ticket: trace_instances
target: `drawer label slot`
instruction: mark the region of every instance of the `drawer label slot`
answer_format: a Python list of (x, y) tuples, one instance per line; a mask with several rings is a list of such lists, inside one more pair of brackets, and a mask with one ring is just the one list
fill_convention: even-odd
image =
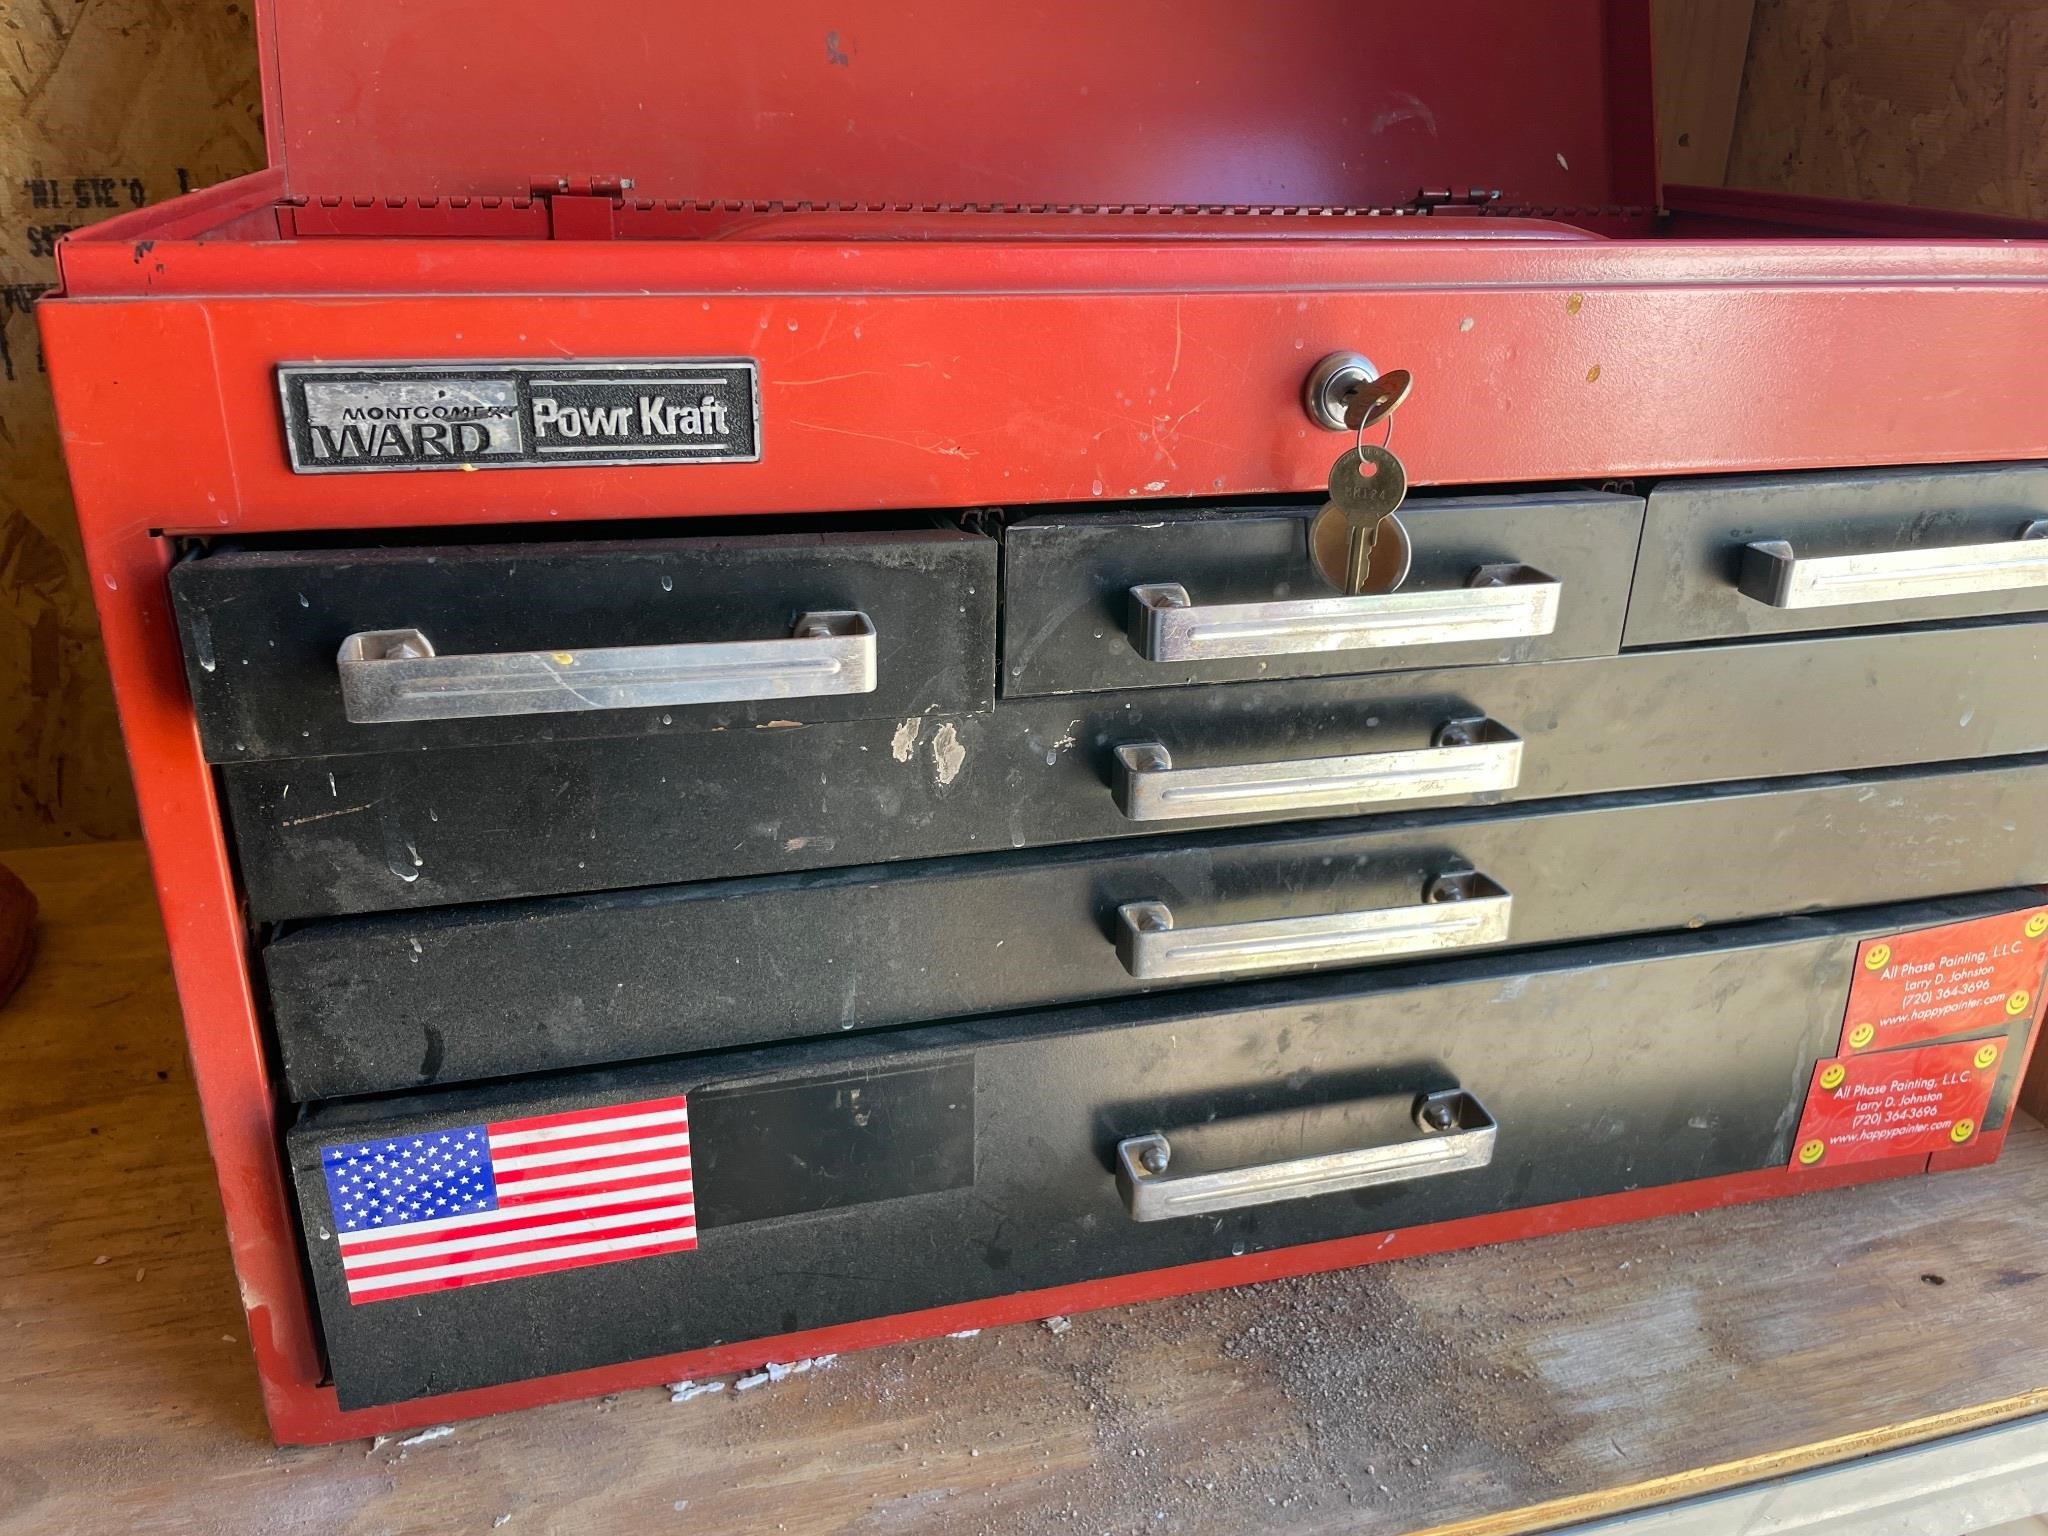
[(341, 365), (285, 365), (277, 369), (288, 452), (294, 473), (311, 474), (495, 468), (754, 462), (760, 458), (758, 369), (747, 359), (684, 359), (563, 364), (414, 362)]

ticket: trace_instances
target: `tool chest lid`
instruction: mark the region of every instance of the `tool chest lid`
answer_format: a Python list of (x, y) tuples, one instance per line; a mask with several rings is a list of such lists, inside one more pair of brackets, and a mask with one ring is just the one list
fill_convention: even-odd
[(1530, 211), (1651, 205), (1655, 181), (1647, 0), (1376, 0), (1291, 0), (1144, 0), (905, 5), (898, 0), (795, 0), (771, 6), (646, 4), (644, 0), (439, 0), (419, 5), (270, 0), (259, 9), (270, 155), (294, 201), (528, 199), (538, 191), (584, 191), (642, 201), (954, 209), (1406, 208), (1488, 204)]

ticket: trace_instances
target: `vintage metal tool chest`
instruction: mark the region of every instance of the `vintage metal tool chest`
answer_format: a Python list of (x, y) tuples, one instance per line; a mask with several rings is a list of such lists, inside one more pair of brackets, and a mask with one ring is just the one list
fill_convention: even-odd
[[(1998, 1154), (2040, 1011), (2048, 921), (2048, 230), (2004, 221), (1659, 186), (1645, 5), (1115, 6), (665, 8), (450, 0), (428, 7), (259, 6), (272, 169), (72, 236), (41, 323), (270, 1421), (283, 1440), (315, 1440), (1238, 1281), (1984, 1161)], [(1324, 545), (1333, 463), (1365, 465), (1388, 432), (1413, 489), (1392, 523)], [(1369, 432), (1363, 398), (1400, 368), (1414, 396)]]

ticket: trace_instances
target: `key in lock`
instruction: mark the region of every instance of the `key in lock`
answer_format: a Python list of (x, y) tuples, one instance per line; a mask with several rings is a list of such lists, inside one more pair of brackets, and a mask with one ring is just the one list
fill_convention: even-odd
[(1388, 447), (1364, 444), (1363, 433), (1388, 420), (1412, 392), (1413, 378), (1405, 369), (1377, 375), (1360, 358), (1353, 374), (1327, 380), (1325, 405), (1333, 411), (1340, 407), (1342, 425), (1356, 435), (1356, 445), (1339, 456), (1329, 478), (1330, 501), (1310, 526), (1311, 551), (1321, 571), (1341, 591), (1354, 595), (1394, 591), (1406, 577), (1413, 554), (1405, 527), (1393, 515), (1406, 497), (1406, 468)]

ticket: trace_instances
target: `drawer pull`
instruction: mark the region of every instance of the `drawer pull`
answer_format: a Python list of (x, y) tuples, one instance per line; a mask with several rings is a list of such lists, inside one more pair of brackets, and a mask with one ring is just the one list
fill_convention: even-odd
[(1150, 584), (1131, 587), (1126, 629), (1133, 647), (1148, 661), (1185, 662), (1435, 645), (1543, 636), (1554, 631), (1562, 586), (1557, 580), (1524, 564), (1497, 564), (1478, 567), (1464, 588), (1195, 607), (1186, 589), (1176, 584)]
[(441, 656), (417, 629), (356, 633), (343, 641), (337, 660), (346, 717), (354, 723), (386, 723), (782, 699), (872, 692), (876, 685), (876, 631), (865, 613), (832, 611), (800, 615), (787, 639)]
[(1429, 748), (1176, 770), (1166, 747), (1158, 742), (1121, 745), (1114, 752), (1112, 792), (1117, 806), (1128, 819), (1143, 821), (1248, 815), (1509, 790), (1519, 783), (1523, 740), (1497, 722), (1483, 717), (1445, 722)]
[(1738, 589), (1751, 599), (1778, 609), (1803, 609), (1969, 595), (2048, 587), (2048, 518), (2030, 523), (2012, 541), (1815, 558), (1798, 558), (1787, 540), (1757, 541), (1744, 546)]
[(1120, 905), (1115, 943), (1119, 958), (1133, 978), (1153, 980), (1230, 975), (1415, 955), (1504, 942), (1508, 934), (1512, 897), (1486, 875), (1465, 871), (1438, 876), (1430, 882), (1421, 905), (1177, 929), (1166, 902), (1144, 901)]
[(1418, 1136), (1383, 1145), (1217, 1172), (1171, 1175), (1169, 1138), (1157, 1133), (1123, 1139), (1116, 1147), (1115, 1171), (1118, 1188), (1130, 1217), (1141, 1222), (1206, 1214), (1342, 1192), (1479, 1168), (1491, 1163), (1498, 1126), (1477, 1097), (1456, 1089), (1422, 1096), (1414, 1110)]

